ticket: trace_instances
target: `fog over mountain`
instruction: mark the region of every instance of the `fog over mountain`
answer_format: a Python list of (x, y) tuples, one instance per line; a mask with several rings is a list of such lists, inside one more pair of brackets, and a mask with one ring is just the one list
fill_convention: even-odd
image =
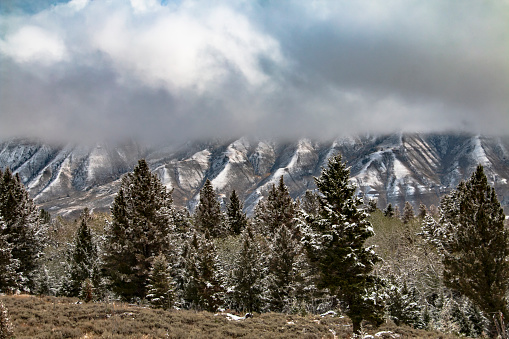
[(303, 137), (332, 139), (340, 135), (355, 135), (366, 133), (465, 131), (493, 135), (506, 135), (509, 124), (509, 38), (507, 27), (508, 1), (391, 0), (387, 1), (286, 1), (108, 0), (37, 1), (21, 0), (0, 3), (0, 138), (37, 137), (47, 140), (82, 142), (135, 138), (152, 142), (181, 141), (212, 138), (228, 138), (244, 135), (294, 139)]

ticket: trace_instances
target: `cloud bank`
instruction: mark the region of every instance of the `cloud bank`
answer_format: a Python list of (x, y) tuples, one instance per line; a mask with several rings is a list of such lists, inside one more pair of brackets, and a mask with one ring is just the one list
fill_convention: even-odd
[(333, 137), (345, 134), (454, 130), (507, 135), (509, 124), (509, 2), (447, 1), (440, 0), (336, 1), (237, 1), (73, 0), (30, 11), (30, 5), (0, 13), (0, 138), (23, 136), (77, 140), (136, 137), (152, 140), (185, 140), (250, 134), (277, 137)]

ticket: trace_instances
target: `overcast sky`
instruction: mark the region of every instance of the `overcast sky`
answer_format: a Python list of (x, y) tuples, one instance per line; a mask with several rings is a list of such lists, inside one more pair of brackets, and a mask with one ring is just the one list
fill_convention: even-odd
[(455, 130), (509, 135), (509, 1), (448, 0), (334, 0), (328, 1), (234, 0), (180, 1), (164, 0), (75, 0), (69, 1), (2, 0), (0, 4), (0, 137), (31, 136), (72, 140), (136, 137), (158, 140), (188, 140), (205, 137), (226, 137), (238, 135), (332, 137), (346, 134)]

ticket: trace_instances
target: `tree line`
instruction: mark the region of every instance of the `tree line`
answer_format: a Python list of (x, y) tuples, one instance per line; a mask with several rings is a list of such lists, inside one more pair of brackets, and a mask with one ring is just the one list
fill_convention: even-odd
[(88, 210), (83, 211), (71, 241), (62, 246), (55, 244), (49, 213), (37, 209), (17, 175), (7, 169), (0, 174), (0, 291), (6, 293), (20, 291), (78, 297), (86, 301), (118, 299), (129, 302), (147, 303), (158, 308), (190, 308), (213, 311), (223, 308), (246, 312), (320, 313), (338, 309), (352, 320), (354, 332), (359, 332), (364, 321), (377, 325), (388, 319), (400, 324), (460, 333), (472, 336), (500, 333), (506, 329), (503, 320), (508, 317), (507, 296), (509, 285), (509, 247), (505, 216), (493, 188), (489, 185), (482, 166), (478, 166), (470, 179), (459, 184), (456, 190), (442, 199), (439, 208), (427, 210), (422, 204), (417, 217), (407, 202), (402, 215), (389, 204), (384, 211), (378, 210), (374, 201), (364, 202), (355, 195), (355, 187), (349, 183), (349, 170), (338, 155), (329, 158), (327, 165), (315, 180), (317, 191), (308, 191), (300, 201), (292, 199), (282, 177), (257, 204), (252, 217), (247, 218), (237, 192), (232, 191), (226, 208), (222, 210), (211, 182), (207, 180), (200, 192), (199, 201), (194, 214), (174, 206), (172, 194), (150, 170), (145, 160), (140, 160), (134, 170), (123, 177), (103, 229), (91, 229), (93, 217)]

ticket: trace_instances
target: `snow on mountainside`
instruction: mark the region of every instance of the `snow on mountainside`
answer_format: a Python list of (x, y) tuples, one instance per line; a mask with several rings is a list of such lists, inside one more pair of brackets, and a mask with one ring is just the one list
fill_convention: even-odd
[(107, 211), (118, 188), (121, 176), (131, 170), (140, 158), (145, 158), (166, 187), (173, 190), (174, 201), (178, 204), (193, 209), (199, 200), (199, 191), (206, 179), (210, 179), (221, 200), (225, 200), (234, 188), (245, 201), (245, 209), (250, 212), (282, 175), (293, 197), (299, 197), (308, 189), (316, 189), (313, 177), (318, 176), (328, 157), (339, 152), (351, 168), (351, 182), (356, 185), (360, 196), (378, 199), (379, 207), (384, 208), (388, 202), (401, 205), (407, 200), (413, 203), (416, 208), (421, 202), (427, 205), (438, 204), (440, 196), (454, 188), (462, 180), (469, 177), (477, 164), (482, 164), (491, 183), (495, 187), (505, 210), (509, 211), (509, 138), (451, 134), (396, 134), (384, 136), (365, 136), (342, 138), (327, 142), (304, 139), (288, 142), (247, 138), (225, 141), (191, 142), (180, 145), (169, 145), (157, 147), (143, 147), (134, 142), (117, 145), (98, 144), (90, 147), (71, 145), (49, 145), (27, 140), (13, 140), (0, 142), (0, 168), (8, 167), (18, 173), (37, 203), (53, 213), (64, 214), (75, 213), (85, 207)]

